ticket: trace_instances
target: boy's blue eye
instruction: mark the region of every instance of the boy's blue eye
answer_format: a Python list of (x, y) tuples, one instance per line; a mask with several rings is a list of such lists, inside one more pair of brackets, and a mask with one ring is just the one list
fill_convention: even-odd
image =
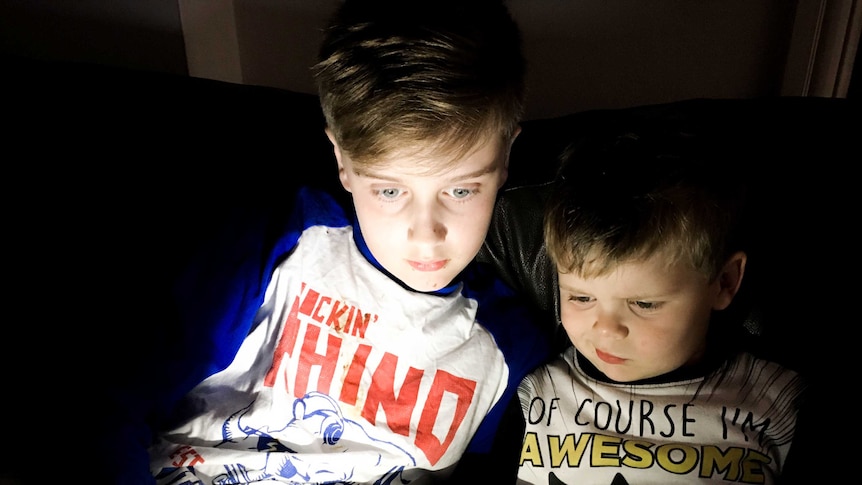
[(572, 301), (578, 303), (588, 303), (591, 301), (591, 297), (585, 296), (575, 296), (573, 295), (568, 298), (569, 301)]
[(386, 198), (391, 199), (397, 198), (400, 193), (400, 189), (394, 188), (387, 188), (379, 191), (379, 193), (382, 197)]
[(459, 188), (450, 189), (450, 193), (452, 197), (458, 199), (462, 199), (467, 197), (473, 193), (473, 191), (469, 189), (459, 187)]

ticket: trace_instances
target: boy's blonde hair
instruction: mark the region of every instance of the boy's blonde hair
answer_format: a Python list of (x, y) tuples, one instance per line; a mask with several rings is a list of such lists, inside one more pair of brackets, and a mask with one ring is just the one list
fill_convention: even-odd
[(605, 275), (622, 263), (645, 260), (658, 253), (665, 258), (668, 266), (682, 262), (712, 280), (718, 275), (726, 260), (733, 252), (744, 249), (739, 239), (740, 209), (744, 201), (744, 187), (739, 181), (744, 177), (729, 164), (710, 158), (706, 149), (684, 134), (648, 133), (643, 131), (626, 133), (605, 143), (590, 147), (570, 146), (564, 154), (560, 173), (549, 199), (545, 215), (544, 234), (548, 254), (561, 272), (572, 272), (587, 278)]
[(418, 0), (402, 1), (380, 0), (346, 0), (336, 12), (324, 34), (318, 62), (313, 69), (327, 126), (342, 149), (361, 167), (395, 151), (438, 149), (457, 158), (495, 133), (509, 141), (515, 132), (523, 112), (525, 65), (518, 28), (502, 0)]

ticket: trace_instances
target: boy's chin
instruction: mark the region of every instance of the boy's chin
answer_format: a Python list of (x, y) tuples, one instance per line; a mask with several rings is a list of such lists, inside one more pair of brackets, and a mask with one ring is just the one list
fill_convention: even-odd
[(417, 279), (414, 278), (415, 281), (403, 281), (407, 286), (416, 291), (425, 293), (430, 292), (434, 292), (445, 288), (451, 284), (453, 280), (439, 279), (441, 280)]
[(452, 284), (458, 273), (452, 274), (450, 267), (436, 272), (417, 272), (413, 271), (408, 274), (402, 275), (396, 275), (401, 281), (405, 285), (417, 292), (432, 292), (440, 290)]

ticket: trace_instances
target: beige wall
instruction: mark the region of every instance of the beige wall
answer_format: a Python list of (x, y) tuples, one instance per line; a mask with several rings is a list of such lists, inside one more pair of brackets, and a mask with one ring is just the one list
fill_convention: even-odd
[(87, 62), (181, 74), (188, 74), (186, 56), (177, 0), (0, 0), (0, 52), (49, 60), (66, 60)]
[[(511, 0), (509, 4), (522, 29), (530, 68), (528, 118), (549, 117), (581, 110), (632, 106), (699, 97), (726, 98), (784, 95), (846, 96), (862, 23), (861, 0)], [(313, 92), (309, 68), (314, 59), (322, 25), (338, 0), (0, 0), (0, 50), (39, 57), (88, 61)]]
[[(859, 34), (851, 28), (850, 19), (854, 14), (858, 25), (859, 9), (855, 1), (794, 0), (578, 0), (509, 0), (509, 4), (523, 31), (526, 53), (530, 64), (528, 118), (550, 117), (576, 111), (657, 103), (697, 97), (727, 98), (781, 95), (813, 95), (842, 96), (838, 69), (853, 57)], [(341, 0), (179, 0), (181, 11), (198, 10), (202, 4), (213, 10), (230, 11), (219, 4), (231, 5), (237, 40), (237, 67), (221, 64), (195, 65), (193, 52), (213, 50), (205, 48), (210, 20), (183, 16), (191, 75), (280, 87), (305, 92), (314, 92), (309, 71), (326, 17)]]

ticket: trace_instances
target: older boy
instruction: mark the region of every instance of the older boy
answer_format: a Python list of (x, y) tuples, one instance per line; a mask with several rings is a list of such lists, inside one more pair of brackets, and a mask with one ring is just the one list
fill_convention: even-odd
[[(198, 256), (176, 286), (177, 315), (184, 331), (174, 336), (147, 397), (160, 420), (149, 454), (151, 472), (158, 483), (245, 483), (270, 480), (298, 483), (402, 483), (448, 476), (463, 454), (489, 451), (497, 423), (521, 378), (547, 356), (547, 344), (528, 312), (490, 273), (472, 262), (486, 235), (498, 190), (506, 179), (509, 149), (518, 132), (523, 99), (524, 65), (517, 28), (500, 0), (395, 2), (348, 0), (341, 5), (326, 32), (315, 73), (341, 184), (351, 197), (344, 205), (331, 195), (302, 187), (292, 194), (290, 181), (261, 179), (261, 190), (282, 191), (290, 210), (280, 207), (240, 212), (216, 245)], [(134, 436), (147, 436), (147, 428), (136, 427)]]
[(741, 327), (712, 314), (729, 307), (741, 284), (747, 260), (738, 230), (744, 193), (739, 172), (718, 161), (703, 158), (704, 151), (687, 135), (637, 130), (567, 155), (550, 196), (544, 226), (547, 251), (558, 272), (561, 323), (572, 344), (560, 357), (530, 374), (518, 389), (527, 425), (520, 462), (519, 483), (664, 484), (681, 483), (776, 483), (782, 475), (792, 445), (804, 384), (798, 373), (743, 351), (733, 330)]

